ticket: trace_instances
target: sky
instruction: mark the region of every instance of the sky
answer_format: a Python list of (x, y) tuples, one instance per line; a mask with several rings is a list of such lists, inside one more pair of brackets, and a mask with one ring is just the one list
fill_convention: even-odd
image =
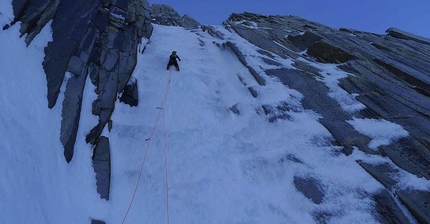
[(217, 25), (226, 20), (231, 13), (239, 13), (245, 11), (266, 15), (294, 15), (335, 28), (350, 28), (380, 34), (384, 34), (388, 28), (393, 27), (424, 37), (430, 38), (430, 0), (415, 0), (411, 1), (405, 0), (209, 0), (148, 0), (150, 4), (157, 3), (163, 3), (171, 6), (182, 15), (187, 14), (203, 24)]

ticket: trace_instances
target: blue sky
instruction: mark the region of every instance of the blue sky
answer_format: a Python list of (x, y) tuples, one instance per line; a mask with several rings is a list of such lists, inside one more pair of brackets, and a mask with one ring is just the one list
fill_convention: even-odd
[(186, 14), (204, 24), (217, 25), (228, 18), (231, 13), (247, 11), (267, 15), (294, 15), (330, 26), (336, 28), (344, 27), (382, 34), (390, 27), (395, 27), (414, 34), (430, 38), (430, 0), (415, 0), (411, 1), (403, 0), (210, 0), (148, 0), (150, 4), (157, 3), (163, 3), (171, 6), (182, 15)]

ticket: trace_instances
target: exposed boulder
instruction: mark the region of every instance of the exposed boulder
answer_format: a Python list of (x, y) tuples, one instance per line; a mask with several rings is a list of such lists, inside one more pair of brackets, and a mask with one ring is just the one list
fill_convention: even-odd
[(156, 24), (168, 26), (178, 26), (183, 27), (189, 29), (195, 29), (199, 28), (200, 24), (200, 23), (191, 17), (187, 15), (185, 15), (181, 17), (178, 12), (177, 12), (171, 7), (165, 4), (152, 4), (151, 7), (151, 21)]

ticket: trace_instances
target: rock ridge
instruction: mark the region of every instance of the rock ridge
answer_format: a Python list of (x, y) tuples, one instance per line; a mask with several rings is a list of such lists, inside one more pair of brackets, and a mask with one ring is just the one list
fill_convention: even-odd
[(196, 29), (200, 27), (200, 23), (191, 17), (187, 15), (185, 15), (181, 17), (180, 14), (171, 7), (169, 5), (163, 4), (152, 4), (150, 9), (151, 11), (151, 19), (152, 23), (161, 25), (170, 26), (178, 26), (183, 27), (187, 29)]

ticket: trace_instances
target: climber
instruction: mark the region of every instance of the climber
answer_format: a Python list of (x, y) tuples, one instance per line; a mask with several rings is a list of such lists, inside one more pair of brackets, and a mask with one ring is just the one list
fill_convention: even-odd
[(176, 51), (173, 51), (171, 55), (170, 54), (170, 58), (167, 66), (167, 70), (171, 69), (170, 68), (170, 66), (174, 65), (176, 67), (177, 71), (179, 71), (179, 67), (178, 63), (176, 59), (178, 59), (180, 61), (182, 60), (176, 55)]

